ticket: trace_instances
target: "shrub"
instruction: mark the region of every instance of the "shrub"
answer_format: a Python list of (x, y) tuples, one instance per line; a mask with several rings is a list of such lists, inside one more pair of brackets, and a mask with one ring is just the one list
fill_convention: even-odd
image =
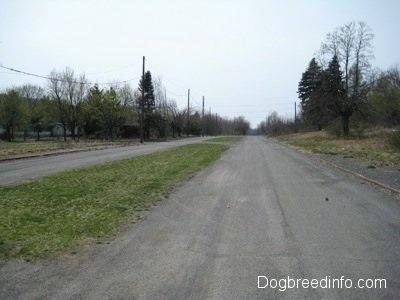
[(395, 148), (399, 150), (400, 150), (400, 130), (396, 130), (389, 134), (389, 143)]

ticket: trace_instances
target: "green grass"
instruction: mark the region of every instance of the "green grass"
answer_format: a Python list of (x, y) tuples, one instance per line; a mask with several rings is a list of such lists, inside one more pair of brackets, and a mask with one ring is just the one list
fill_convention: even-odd
[(83, 140), (75, 142), (76, 141), (69, 140), (66, 142), (53, 139), (51, 140), (45, 140), (37, 141), (29, 140), (25, 142), (21, 140), (22, 141), (18, 141), (8, 142), (0, 141), (0, 158), (15, 155), (22, 155), (36, 153), (41, 153), (45, 152), (62, 150), (79, 149), (92, 149), (108, 147), (113, 146), (122, 146), (132, 144), (132, 142), (125, 141), (111, 142), (105, 142), (97, 140), (89, 141), (91, 140)]
[(209, 139), (204, 142), (222, 143), (226, 143), (229, 144), (233, 143), (238, 142), (244, 137), (241, 136), (226, 136), (222, 137), (218, 137)]
[(169, 193), (176, 183), (185, 179), (195, 172), (217, 160), (229, 146), (214, 144), (195, 144), (135, 158), (117, 161), (93, 167), (72, 170), (48, 177), (29, 183), (12, 186), (6, 186), (0, 187), (0, 257), (7, 258), (19, 257), (27, 259), (50, 256), (67, 251), (85, 241), (108, 236), (118, 231), (120, 227), (134, 218), (137, 213), (160, 201)]

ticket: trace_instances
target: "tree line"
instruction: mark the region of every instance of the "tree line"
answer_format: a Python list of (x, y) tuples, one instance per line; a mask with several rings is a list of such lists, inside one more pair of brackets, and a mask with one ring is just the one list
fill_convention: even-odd
[(173, 138), (188, 135), (246, 134), (251, 125), (242, 117), (231, 119), (221, 117), (216, 114), (207, 113), (204, 115), (193, 107), (185, 108), (179, 108), (175, 100), (167, 97), (165, 88), (160, 78), (153, 79), (150, 71), (146, 72), (139, 82), (138, 86), (135, 90), (127, 83), (121, 85), (117, 83), (110, 86), (102, 88), (97, 84), (91, 84), (84, 74), (76, 76), (72, 69), (67, 67), (62, 71), (55, 70), (50, 73), (46, 87), (28, 84), (23, 86), (10, 88), (0, 93), (0, 125), (3, 129), (2, 138), (8, 141), (13, 141), (18, 133), (23, 135), (24, 139), (34, 134), (39, 141), (43, 132), (52, 132), (57, 126), (65, 142), (69, 137), (76, 140), (83, 136), (87, 138), (106, 139), (112, 141), (117, 138), (138, 138), (140, 134), (140, 122), (142, 116), (144, 139), (164, 139), (169, 137)]
[(372, 69), (370, 61), (373, 57), (372, 48), (372, 41), (374, 36), (370, 28), (363, 22), (350, 22), (336, 29), (327, 35), (315, 57), (311, 59), (299, 82), (297, 91), (300, 101), (300, 113), (295, 120), (286, 120), (275, 114), (270, 115), (259, 127), (259, 131), (271, 133), (284, 133), (297, 130), (301, 127), (313, 127), (319, 130), (327, 127), (340, 125), (341, 134), (345, 136), (349, 135), (351, 124), (357, 125), (394, 127), (400, 125), (400, 77), (399, 68), (395, 67), (382, 71)]

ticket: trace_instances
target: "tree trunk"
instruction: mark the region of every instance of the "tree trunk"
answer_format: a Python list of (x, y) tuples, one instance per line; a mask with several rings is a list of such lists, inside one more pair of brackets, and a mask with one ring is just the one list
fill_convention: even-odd
[(342, 128), (344, 136), (348, 136), (349, 134), (349, 123), (350, 115), (346, 113), (342, 115)]
[(63, 124), (63, 132), (64, 142), (68, 141), (67, 140), (67, 129), (65, 124)]
[(109, 129), (110, 133), (110, 138), (112, 143), (114, 141), (113, 128), (114, 127), (110, 127)]
[(11, 131), (11, 127), (9, 126), (7, 126), (6, 131), (6, 140), (9, 142), (13, 141), (12, 140)]
[(75, 124), (74, 122), (71, 122), (70, 128), (72, 140), (76, 141), (75, 140), (75, 127), (76, 129)]

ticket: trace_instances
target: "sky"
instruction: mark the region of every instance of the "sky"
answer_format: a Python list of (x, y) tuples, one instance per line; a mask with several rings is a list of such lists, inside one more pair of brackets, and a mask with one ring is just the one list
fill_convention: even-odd
[[(45, 0), (0, 0), (0, 65), (47, 77), (52, 70), (62, 71), (68, 66), (78, 75), (84, 73), (91, 82), (105, 83), (115, 81), (128, 81), (132, 88), (137, 88), (142, 69), (142, 56), (146, 57), (145, 69), (150, 71), (153, 77), (160, 77), (167, 90), (167, 98), (176, 100), (180, 108), (187, 106), (187, 90), (190, 89), (190, 104), (200, 111), (204, 95), (206, 111), (230, 118), (242, 115), (255, 127), (274, 111), (287, 118), (294, 118), (294, 102), (298, 103), (297, 88), (301, 76), (328, 33), (351, 21), (364, 21), (374, 32), (372, 65), (383, 70), (400, 65), (400, 0), (197, 0)], [(5, 70), (0, 68), (0, 90), (29, 83), (46, 87), (46, 80)]]

